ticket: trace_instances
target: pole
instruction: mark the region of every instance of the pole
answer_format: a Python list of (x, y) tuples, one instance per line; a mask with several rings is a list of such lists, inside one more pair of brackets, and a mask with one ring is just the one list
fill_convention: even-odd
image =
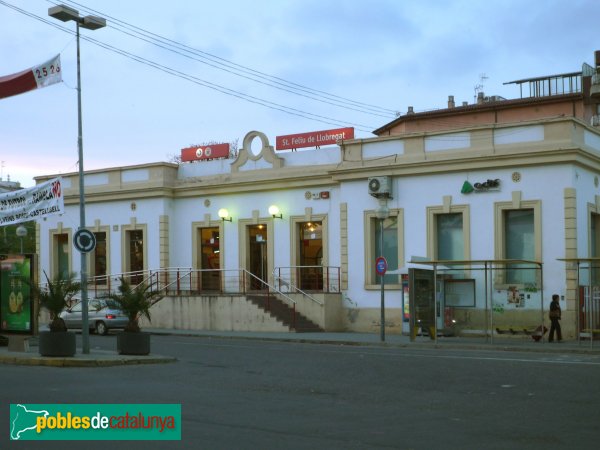
[[(77, 59), (77, 89), (78, 111), (78, 145), (79, 187), (80, 225), (79, 229), (85, 229), (85, 206), (84, 183), (83, 149), (82, 130), (81, 84), (80, 61), (80, 24), (78, 19), (76, 23)], [(87, 258), (85, 252), (80, 252), (81, 261), (80, 266), (81, 295), (82, 307), (82, 354), (89, 354), (90, 350), (89, 337), (88, 303), (87, 280)]]
[[(381, 312), (380, 323), (381, 321), (380, 330), (380, 339), (383, 343), (385, 340), (385, 297), (384, 282), (385, 284), (384, 278), (384, 274), (380, 275), (381, 285)], [(384, 220), (382, 217), (380, 220), (380, 242), (381, 256), (384, 257), (384, 238), (383, 234), (384, 230)]]

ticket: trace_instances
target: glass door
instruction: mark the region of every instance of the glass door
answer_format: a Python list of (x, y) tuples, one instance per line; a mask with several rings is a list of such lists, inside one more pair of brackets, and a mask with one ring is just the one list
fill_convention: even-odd
[[(268, 282), (268, 262), (267, 239), (267, 224), (249, 225), (247, 229), (248, 235), (248, 270), (259, 279), (252, 277), (250, 284), (250, 289), (255, 290), (267, 289), (266, 283)], [(261, 284), (260, 280), (266, 282)]]
[(300, 237), (298, 257), (299, 256), (297, 273), (298, 287), (303, 290), (317, 290), (321, 291), (323, 288), (323, 275), (322, 260), (323, 254), (322, 231), (322, 222), (302, 222), (298, 224), (299, 230), (298, 236)]
[(200, 275), (201, 290), (210, 290), (217, 291), (221, 288), (220, 255), (220, 235), (218, 226), (199, 229), (200, 237), (200, 252), (201, 256), (200, 261), (201, 277)]

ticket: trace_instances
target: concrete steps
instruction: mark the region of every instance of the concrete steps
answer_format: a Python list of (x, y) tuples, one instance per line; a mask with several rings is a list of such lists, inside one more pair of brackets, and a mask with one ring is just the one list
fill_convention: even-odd
[(246, 299), (253, 303), (292, 330), (298, 332), (324, 332), (322, 328), (310, 320), (303, 315), (296, 311), (294, 316), (294, 310), (289, 306), (274, 295), (260, 294), (247, 294)]

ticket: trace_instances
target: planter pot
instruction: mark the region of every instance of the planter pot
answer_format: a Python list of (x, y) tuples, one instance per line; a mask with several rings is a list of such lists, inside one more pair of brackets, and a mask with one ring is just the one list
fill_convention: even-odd
[(150, 352), (150, 333), (142, 332), (122, 332), (117, 334), (117, 350), (119, 354), (128, 355), (148, 355)]
[(72, 332), (60, 332), (42, 331), (39, 335), (39, 352), (41, 356), (47, 356), (70, 357), (74, 356), (76, 352), (76, 335)]

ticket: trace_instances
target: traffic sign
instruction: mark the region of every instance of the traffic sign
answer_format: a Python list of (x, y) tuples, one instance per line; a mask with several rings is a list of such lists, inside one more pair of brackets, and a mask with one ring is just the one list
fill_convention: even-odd
[(88, 253), (94, 250), (96, 246), (96, 239), (94, 233), (86, 229), (79, 229), (74, 236), (74, 245), (77, 250), (83, 253)]
[(378, 257), (376, 260), (376, 270), (377, 274), (381, 276), (385, 275), (385, 274), (387, 270), (387, 262), (385, 258), (383, 257)]

